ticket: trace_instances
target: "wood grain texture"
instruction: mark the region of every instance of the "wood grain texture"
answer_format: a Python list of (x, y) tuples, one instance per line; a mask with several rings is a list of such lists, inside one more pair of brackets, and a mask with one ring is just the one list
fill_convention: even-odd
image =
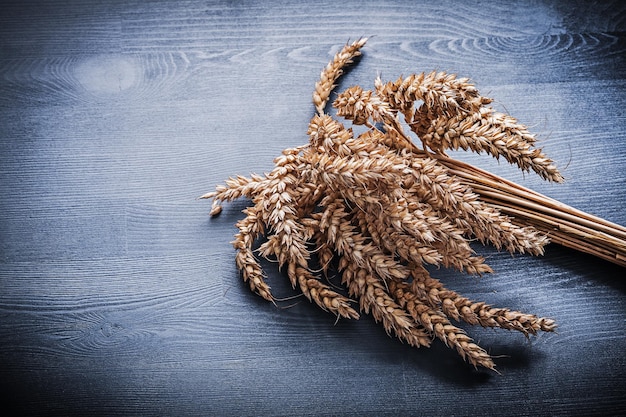
[[(515, 333), (465, 327), (496, 359), (500, 375), (474, 370), (439, 342), (429, 349), (413, 349), (388, 336), (371, 318), (338, 322), (299, 297), (272, 305), (251, 294), (239, 277), (230, 243), (245, 200), (227, 205), (219, 218), (209, 220), (207, 203), (195, 199), (231, 175), (268, 171), (281, 149), (306, 143), (306, 126), (314, 111), (310, 95), (321, 68), (348, 39), (371, 36), (360, 62), (340, 81), (340, 89), (356, 83), (370, 87), (376, 74), (388, 79), (438, 68), (471, 77), (482, 93), (496, 99), (495, 105), (531, 126), (547, 152), (564, 169), (566, 184), (550, 185), (483, 156), (460, 153), (454, 155), (595, 215), (626, 225), (626, 7), (622, 1), (576, 2), (542, 1), (410, 1), (278, 2), (256, 1), (32, 1), (2, 2), (0, 9), (0, 384), (3, 405), (19, 415), (508, 415), (618, 415), (626, 413), (626, 284), (622, 268), (554, 245), (543, 258), (512, 256), (476, 246), (497, 272), (478, 279), (443, 270), (432, 272), (449, 286), (471, 298), (555, 318), (560, 331), (527, 340)], [(298, 295), (272, 263), (265, 264), (269, 281), (278, 297)]]

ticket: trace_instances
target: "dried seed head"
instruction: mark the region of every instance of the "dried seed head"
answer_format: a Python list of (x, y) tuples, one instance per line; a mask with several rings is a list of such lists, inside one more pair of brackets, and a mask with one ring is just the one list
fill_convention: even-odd
[[(250, 288), (267, 300), (274, 301), (260, 265), (253, 255), (253, 243), (263, 235), (267, 240), (258, 247), (259, 255), (277, 260), (291, 281), (311, 302), (339, 317), (359, 318), (351, 300), (318, 277), (319, 270), (328, 278), (334, 264), (349, 295), (357, 300), (362, 313), (370, 313), (388, 332), (414, 346), (429, 346), (433, 338), (438, 338), (473, 365), (495, 369), (489, 354), (449, 320), (463, 320), (470, 324), (516, 330), (526, 335), (555, 330), (555, 321), (470, 300), (444, 287), (442, 283), (430, 276), (425, 264), (454, 268), (474, 275), (493, 272), (482, 257), (475, 254), (469, 243), (473, 239), (515, 252), (542, 253), (547, 237), (515, 217), (515, 207), (496, 204), (504, 193), (493, 185), (501, 185), (488, 174), (455, 162), (444, 155), (447, 149), (465, 149), (501, 157), (550, 181), (563, 180), (550, 159), (535, 147), (535, 137), (515, 119), (490, 108), (491, 99), (482, 97), (469, 81), (444, 72), (414, 74), (389, 83), (376, 79), (373, 92), (354, 85), (339, 95), (333, 104), (339, 116), (368, 129), (354, 138), (353, 131), (323, 111), (342, 69), (360, 54), (365, 38), (345, 46), (323, 70), (312, 97), (318, 113), (310, 120), (307, 144), (286, 150), (274, 160), (275, 167), (269, 174), (229, 178), (224, 185), (200, 198), (214, 198), (211, 215), (221, 212), (221, 202), (247, 197), (253, 205), (244, 211), (246, 217), (237, 223), (239, 233), (235, 236), (236, 262)], [(399, 121), (401, 116), (425, 148), (420, 149), (404, 131)]]
[(319, 115), (324, 114), (324, 109), (337, 80), (343, 73), (343, 68), (351, 63), (353, 59), (361, 54), (360, 50), (365, 44), (368, 38), (362, 38), (352, 43), (345, 45), (334, 57), (332, 61), (323, 69), (320, 75), (320, 80), (315, 84), (315, 88), (313, 96), (313, 102)]

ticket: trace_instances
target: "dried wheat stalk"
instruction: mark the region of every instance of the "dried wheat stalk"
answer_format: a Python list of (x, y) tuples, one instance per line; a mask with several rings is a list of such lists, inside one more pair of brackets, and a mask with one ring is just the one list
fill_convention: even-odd
[[(214, 198), (211, 215), (219, 214), (222, 202), (245, 197), (253, 202), (237, 225), (239, 232), (235, 237), (236, 262), (250, 288), (265, 299), (275, 300), (254, 252), (254, 241), (263, 235), (266, 239), (257, 250), (261, 256), (276, 259), (291, 281), (310, 300), (338, 317), (359, 318), (351, 299), (331, 288), (324, 279), (334, 260), (350, 297), (357, 299), (361, 313), (371, 313), (389, 333), (414, 346), (428, 346), (437, 337), (475, 366), (496, 367), (490, 355), (450, 320), (520, 331), (525, 335), (556, 329), (553, 320), (472, 301), (444, 287), (424, 266), (430, 265), (448, 267), (474, 275), (493, 272), (482, 257), (475, 255), (469, 243), (471, 238), (513, 252), (541, 255), (548, 239), (605, 258), (626, 267), (626, 229), (583, 213), (489, 173), (446, 156), (447, 149), (465, 149), (501, 157), (525, 171), (533, 171), (546, 180), (557, 182), (564, 180), (552, 161), (536, 145), (535, 137), (513, 117), (495, 111), (468, 80), (441, 72), (415, 75), (385, 83), (377, 78), (373, 91), (354, 86), (339, 94), (333, 104), (339, 116), (368, 129), (358, 136), (324, 111), (343, 68), (359, 55), (366, 38), (346, 45), (323, 70), (312, 97), (317, 113), (308, 125), (309, 144), (283, 151), (270, 174), (234, 177), (201, 198)], [(421, 141), (423, 148), (414, 144), (403, 124)], [(318, 263), (313, 263), (312, 252), (316, 252)]]

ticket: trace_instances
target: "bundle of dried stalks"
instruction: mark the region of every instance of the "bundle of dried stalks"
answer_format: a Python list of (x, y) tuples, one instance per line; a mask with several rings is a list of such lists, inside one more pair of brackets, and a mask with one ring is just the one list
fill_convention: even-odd
[[(292, 284), (320, 307), (341, 317), (359, 318), (351, 299), (336, 291), (324, 279), (335, 264), (350, 297), (358, 300), (360, 312), (370, 313), (387, 331), (414, 346), (429, 346), (435, 337), (454, 349), (472, 365), (494, 369), (494, 360), (451, 320), (519, 331), (525, 335), (556, 329), (553, 320), (472, 301), (448, 289), (428, 272), (426, 265), (449, 267), (471, 274), (493, 272), (483, 258), (474, 254), (469, 242), (475, 240), (517, 253), (541, 254), (549, 239), (626, 265), (625, 229), (585, 214), (477, 168), (445, 156), (446, 149), (465, 149), (501, 157), (525, 171), (533, 171), (548, 181), (561, 182), (563, 178), (551, 160), (534, 146), (537, 140), (519, 121), (488, 106), (492, 100), (481, 96), (468, 80), (444, 73), (418, 74), (385, 83), (377, 78), (373, 92), (354, 86), (339, 94), (333, 104), (339, 116), (366, 129), (359, 136), (324, 111), (343, 68), (359, 55), (365, 39), (346, 45), (324, 69), (312, 95), (317, 112), (308, 125), (309, 144), (286, 150), (275, 161), (275, 167), (269, 174), (234, 177), (201, 198), (214, 198), (211, 216), (221, 212), (221, 202), (247, 197), (253, 204), (244, 211), (246, 217), (237, 223), (239, 231), (233, 243), (237, 251), (236, 262), (251, 289), (267, 300), (275, 301), (252, 246), (259, 236), (267, 238), (256, 250), (264, 257), (276, 259), (285, 270)], [(416, 146), (407, 132), (407, 128), (420, 139), (423, 147)]]

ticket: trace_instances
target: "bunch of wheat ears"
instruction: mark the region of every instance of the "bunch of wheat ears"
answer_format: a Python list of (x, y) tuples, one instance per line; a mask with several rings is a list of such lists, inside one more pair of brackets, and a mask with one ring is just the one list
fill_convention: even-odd
[[(429, 274), (428, 265), (447, 267), (478, 275), (493, 271), (469, 246), (472, 239), (517, 253), (541, 254), (549, 239), (622, 264), (626, 264), (626, 229), (580, 212), (489, 173), (446, 156), (446, 149), (472, 150), (503, 158), (525, 171), (532, 170), (548, 181), (561, 182), (563, 178), (553, 163), (535, 144), (535, 137), (513, 117), (495, 111), (468, 80), (440, 72), (423, 73), (385, 83), (376, 79), (373, 92), (354, 85), (338, 95), (333, 104), (338, 116), (364, 127), (359, 135), (326, 113), (327, 102), (344, 67), (359, 55), (366, 38), (345, 46), (322, 71), (312, 98), (317, 111), (308, 128), (309, 144), (283, 151), (270, 174), (232, 177), (202, 198), (214, 198), (211, 216), (221, 213), (221, 202), (247, 197), (253, 204), (244, 210), (245, 218), (236, 224), (239, 232), (235, 237), (236, 263), (253, 292), (270, 301), (275, 301), (254, 251), (284, 267), (292, 285), (318, 306), (342, 318), (359, 318), (352, 299), (358, 300), (359, 311), (371, 314), (386, 330), (414, 347), (427, 346), (437, 337), (473, 365), (494, 369), (493, 358), (450, 320), (462, 320), (470, 324), (516, 330), (526, 335), (555, 330), (554, 320), (473, 301), (449, 289)], [(327, 276), (337, 270), (348, 296), (331, 285)], [(409, 129), (421, 142), (421, 148), (410, 139)], [(255, 242), (264, 236), (264, 241), (257, 249)]]

